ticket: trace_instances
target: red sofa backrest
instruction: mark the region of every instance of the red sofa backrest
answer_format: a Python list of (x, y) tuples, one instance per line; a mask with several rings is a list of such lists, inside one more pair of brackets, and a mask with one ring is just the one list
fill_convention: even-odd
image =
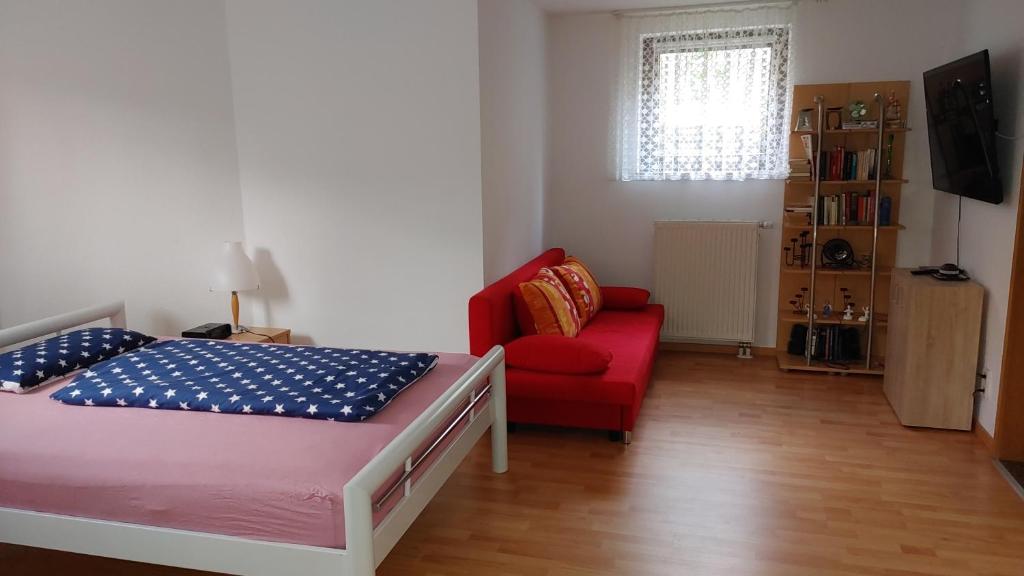
[(486, 287), (472, 297), (469, 302), (469, 329), (470, 353), (477, 356), (482, 356), (495, 345), (504, 344), (520, 336), (514, 308), (513, 291), (519, 284), (532, 278), (540, 268), (561, 265), (565, 258), (565, 251), (560, 248), (553, 248), (515, 270), (505, 277)]

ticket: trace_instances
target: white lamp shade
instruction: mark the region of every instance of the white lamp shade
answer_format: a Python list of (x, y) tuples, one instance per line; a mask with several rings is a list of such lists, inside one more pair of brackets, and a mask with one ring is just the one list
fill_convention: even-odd
[(259, 279), (252, 262), (243, 249), (241, 242), (229, 241), (224, 243), (216, 263), (210, 290), (219, 291), (242, 291), (259, 289)]

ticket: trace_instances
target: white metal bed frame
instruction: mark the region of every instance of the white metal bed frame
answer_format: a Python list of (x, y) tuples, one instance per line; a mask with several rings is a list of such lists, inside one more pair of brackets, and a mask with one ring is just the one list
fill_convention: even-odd
[[(313, 576), (370, 576), (488, 428), (491, 428), (492, 470), (500, 474), (508, 470), (504, 350), (496, 345), (378, 454), (343, 488), (346, 549), (341, 549), (262, 541), (237, 537), (0, 507), (0, 542), (193, 569), (256, 576), (298, 573)], [(123, 300), (0, 330), (0, 348), (108, 318), (112, 327), (127, 327)], [(406, 469), (398, 484), (403, 491), (402, 498), (375, 529), (372, 516), (376, 506), (371, 497), (398, 469)], [(450, 424), (442, 435), (453, 433), (454, 439), (446, 445), (434, 440), (427, 452), (437, 449), (440, 455), (428, 464), (420, 449), (439, 428), (455, 418), (468, 423), (459, 430)], [(411, 472), (421, 463), (427, 468), (414, 482)], [(489, 395), (489, 402), (481, 409), (477, 402)]]

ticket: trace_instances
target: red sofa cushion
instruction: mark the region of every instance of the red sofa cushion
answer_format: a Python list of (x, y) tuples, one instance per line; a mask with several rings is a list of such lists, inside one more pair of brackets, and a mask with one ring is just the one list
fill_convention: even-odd
[(565, 260), (565, 253), (563, 249), (555, 248), (547, 251), (508, 275), (486, 287), (471, 298), (469, 302), (469, 321), (470, 353), (477, 356), (484, 356), (494, 345), (502, 345), (512, 340), (520, 335), (513, 304), (513, 290), (521, 283), (530, 280), (540, 268), (559, 265)]
[(539, 334), (576, 337), (582, 325), (576, 305), (559, 276), (550, 268), (544, 267), (529, 281), (519, 284), (518, 290), (528, 309), (535, 330)]
[(514, 309), (519, 333), (524, 336), (536, 335), (537, 331), (528, 305), (522, 293), (520, 287), (516, 286), (513, 290), (512, 296)]
[[(507, 370), (508, 391), (510, 395), (541, 400), (563, 400), (630, 405), (638, 409), (649, 379), (657, 348), (664, 311), (661, 305), (649, 305), (638, 311), (603, 310), (582, 330), (576, 340), (598, 345), (612, 351), (614, 357), (607, 370), (599, 374), (558, 374), (511, 367)], [(518, 421), (530, 421), (522, 416)], [(511, 412), (509, 418), (516, 421)]]
[(579, 317), (581, 326), (585, 326), (589, 320), (599, 312), (603, 303), (600, 287), (592, 273), (580, 259), (569, 256), (563, 264), (552, 268), (567, 289), (572, 298)]
[(636, 310), (644, 308), (647, 304), (651, 295), (649, 291), (644, 289), (631, 287), (601, 287), (602, 295), (606, 309), (615, 310)]
[(591, 374), (603, 372), (607, 369), (613, 357), (612, 352), (607, 348), (598, 344), (577, 339), (550, 335), (534, 335), (521, 337), (505, 345), (506, 360), (507, 366), (535, 371), (563, 374)]

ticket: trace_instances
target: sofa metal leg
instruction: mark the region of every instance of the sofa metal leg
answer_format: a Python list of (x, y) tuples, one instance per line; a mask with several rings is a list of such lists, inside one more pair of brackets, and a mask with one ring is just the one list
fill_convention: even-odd
[(624, 445), (627, 445), (631, 444), (632, 438), (632, 432), (630, 431), (624, 431), (622, 434), (622, 441)]
[(607, 432), (609, 441), (614, 442), (618, 442), (622, 441), (623, 437), (623, 432), (615, 430), (611, 430)]

